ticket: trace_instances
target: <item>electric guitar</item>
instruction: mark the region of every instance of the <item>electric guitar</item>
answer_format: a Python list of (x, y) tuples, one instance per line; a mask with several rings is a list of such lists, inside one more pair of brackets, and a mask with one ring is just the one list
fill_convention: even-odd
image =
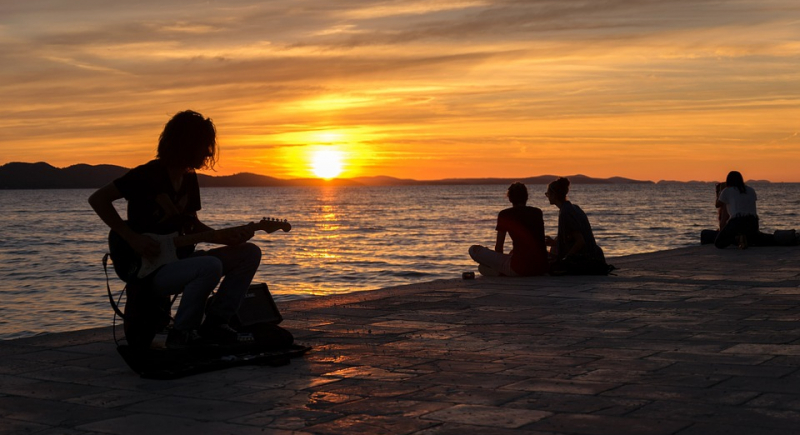
[(202, 242), (213, 242), (244, 229), (260, 230), (270, 234), (280, 229), (286, 232), (291, 231), (291, 226), (287, 221), (264, 217), (261, 221), (240, 226), (185, 235), (179, 235), (177, 232), (163, 235), (147, 233), (143, 234), (155, 239), (160, 244), (160, 254), (156, 257), (143, 257), (133, 250), (123, 238), (117, 232), (110, 231), (108, 239), (110, 255), (112, 259), (114, 269), (119, 278), (126, 282), (144, 278), (157, 270), (162, 266), (178, 260), (177, 253), (178, 248), (192, 245)]

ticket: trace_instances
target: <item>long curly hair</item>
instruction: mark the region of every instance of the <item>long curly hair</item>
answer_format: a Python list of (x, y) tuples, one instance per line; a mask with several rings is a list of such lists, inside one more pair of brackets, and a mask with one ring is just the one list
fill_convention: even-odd
[(159, 138), (157, 157), (169, 165), (182, 168), (205, 169), (214, 169), (218, 155), (216, 140), (216, 129), (211, 119), (203, 117), (199, 112), (187, 110), (176, 114), (167, 122)]

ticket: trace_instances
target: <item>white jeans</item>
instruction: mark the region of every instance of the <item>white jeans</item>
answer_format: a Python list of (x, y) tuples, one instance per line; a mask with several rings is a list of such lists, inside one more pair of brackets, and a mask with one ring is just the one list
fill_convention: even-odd
[(500, 253), (486, 247), (479, 245), (474, 245), (469, 248), (469, 254), (473, 260), (480, 264), (479, 271), (482, 275), (495, 276), (501, 275), (506, 276), (519, 276), (511, 268), (511, 255)]

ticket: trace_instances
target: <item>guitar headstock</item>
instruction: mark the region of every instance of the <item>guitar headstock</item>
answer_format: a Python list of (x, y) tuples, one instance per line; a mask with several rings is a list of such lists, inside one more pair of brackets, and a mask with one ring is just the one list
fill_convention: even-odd
[(271, 233), (280, 230), (287, 232), (291, 230), (291, 224), (287, 220), (283, 219), (283, 220), (272, 218), (264, 217), (262, 220), (255, 224), (256, 228), (266, 232)]

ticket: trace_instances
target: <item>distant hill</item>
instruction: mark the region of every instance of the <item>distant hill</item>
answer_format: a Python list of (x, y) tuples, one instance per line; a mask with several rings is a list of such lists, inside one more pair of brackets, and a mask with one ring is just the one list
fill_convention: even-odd
[[(211, 176), (199, 173), (198, 178), (201, 187), (259, 187), (282, 186), (319, 186), (323, 185), (346, 186), (432, 185), (469, 185), (492, 184), (509, 184), (515, 181), (520, 181), (526, 184), (546, 184), (556, 179), (555, 175), (547, 175), (523, 178), (458, 178), (435, 180), (415, 180), (381, 176), (326, 180), (311, 178), (284, 179), (249, 173), (241, 173), (227, 176)], [(120, 166), (79, 164), (63, 168), (57, 168), (45, 162), (31, 163), (13, 162), (0, 166), (0, 189), (47, 189), (70, 188), (98, 188), (125, 174), (129, 169)], [(568, 177), (573, 184), (653, 184), (649, 181), (642, 181), (618, 177), (604, 179), (594, 178), (583, 175), (574, 175)]]
[(220, 176), (216, 177), (203, 174), (198, 174), (198, 181), (201, 187), (231, 187), (254, 186), (284, 186), (289, 185), (286, 180), (282, 180), (272, 177), (247, 173), (239, 173), (228, 176)]
[[(521, 178), (490, 178), (456, 179), (444, 179), (431, 182), (420, 182), (428, 184), (441, 184), (464, 185), (470, 184), (474, 185), (479, 184), (509, 184), (518, 181), (526, 184), (548, 184), (559, 177), (555, 175), (542, 175), (540, 176)], [(567, 176), (572, 184), (653, 184), (653, 182), (637, 180), (620, 177), (615, 177), (603, 179), (601, 178), (594, 178), (579, 174), (575, 175)]]
[(83, 164), (79, 164), (64, 168), (57, 168), (42, 162), (37, 163), (10, 163), (0, 166), (0, 189), (42, 189), (65, 188), (94, 188), (99, 187), (124, 174), (128, 169), (122, 167), (110, 165), (100, 165), (94, 166)]
[[(665, 180), (661, 180), (656, 183), (660, 185), (677, 184), (714, 184), (719, 183), (716, 181), (699, 181), (697, 180), (685, 181)], [(747, 180), (744, 184), (772, 184), (772, 182), (768, 180)], [(721, 181), (722, 182), (726, 181), (723, 178)]]

